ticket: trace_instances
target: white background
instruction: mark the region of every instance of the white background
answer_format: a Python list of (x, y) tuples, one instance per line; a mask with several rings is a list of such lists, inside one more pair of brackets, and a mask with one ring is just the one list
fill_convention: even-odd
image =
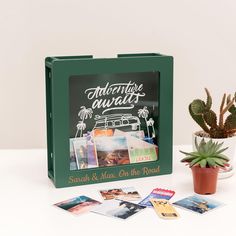
[(200, 0), (196, 1), (186, 0), (171, 1), (149, 0), (144, 1), (106, 0), (93, 1), (89, 0), (22, 0), (8, 1), (0, 0), (0, 123), (0, 148), (46, 148), (44, 65), (45, 56), (64, 55), (76, 55), (91, 54), (97, 57), (114, 57), (117, 53), (156, 52), (174, 56), (175, 60), (174, 85), (174, 144), (191, 143), (191, 134), (197, 127), (189, 116), (187, 108), (193, 98), (205, 98), (204, 87), (208, 87), (212, 94), (217, 109), (219, 109), (219, 100), (224, 92), (233, 93), (236, 89), (235, 83), (236, 47), (236, 2), (228, 0)]

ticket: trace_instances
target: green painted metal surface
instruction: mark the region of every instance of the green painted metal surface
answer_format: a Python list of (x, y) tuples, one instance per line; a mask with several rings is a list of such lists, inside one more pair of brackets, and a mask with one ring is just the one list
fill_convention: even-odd
[[(172, 173), (172, 121), (173, 99), (173, 57), (152, 53), (145, 53), (143, 54), (122, 54), (115, 58), (108, 58), (94, 59), (90, 56), (56, 57), (49, 57), (45, 59), (46, 87), (47, 123), (48, 175), (52, 180), (56, 187), (64, 187), (95, 183), (128, 179), (133, 178), (146, 177)], [(109, 81), (116, 80), (120, 75), (124, 75), (138, 73), (153, 73), (158, 73), (156, 86), (149, 86), (148, 91), (149, 95), (153, 93), (158, 94), (157, 104), (158, 110), (157, 127), (158, 139), (157, 137), (158, 153), (158, 160), (154, 161), (120, 165), (75, 170), (71, 171), (69, 166), (70, 156), (70, 151), (69, 138), (72, 138), (73, 130), (73, 125), (71, 129), (70, 98), (70, 78), (78, 78), (78, 83), (84, 83), (86, 77), (90, 84), (90, 76), (95, 82), (97, 77), (97, 85), (99, 85), (99, 78), (103, 76), (109, 77)], [(78, 104), (83, 104), (83, 101), (78, 101)]]

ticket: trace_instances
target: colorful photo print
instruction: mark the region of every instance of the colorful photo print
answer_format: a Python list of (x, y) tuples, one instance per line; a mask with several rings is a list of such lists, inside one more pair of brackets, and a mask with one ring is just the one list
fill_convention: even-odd
[(129, 155), (127, 142), (126, 137), (114, 136), (110, 137), (95, 137), (94, 139), (97, 155), (98, 163), (99, 167), (104, 166), (114, 166), (118, 165), (129, 164), (130, 163), (129, 159)]
[(175, 205), (182, 208), (201, 214), (203, 214), (221, 206), (225, 205), (221, 203), (214, 200), (208, 199), (210, 198), (203, 197), (196, 195), (195, 195), (183, 199), (173, 203)]
[(145, 137), (144, 131), (143, 130), (133, 131), (129, 131), (125, 132), (118, 129), (115, 129), (114, 132), (114, 136), (123, 136), (130, 137), (130, 136), (135, 138), (143, 140)]
[(54, 206), (56, 206), (67, 211), (76, 215), (78, 215), (89, 211), (94, 207), (102, 203), (86, 196), (79, 196), (71, 199), (70, 199), (54, 204)]
[(164, 199), (150, 199), (151, 202), (154, 208), (154, 209), (158, 215), (160, 217), (164, 219), (175, 219), (179, 218), (179, 214), (178, 213), (173, 206), (168, 200)]
[(104, 136), (113, 136), (113, 130), (111, 129), (94, 129), (92, 133), (93, 135), (93, 137)]
[(129, 137), (127, 138), (129, 149), (130, 163), (136, 163), (152, 161), (156, 161), (157, 159), (157, 146), (146, 142), (137, 138), (133, 137)]
[(140, 199), (141, 197), (137, 191), (136, 191), (134, 187), (126, 187), (122, 188), (116, 188), (112, 189), (102, 190), (99, 191), (101, 194), (104, 200), (119, 199), (119, 200), (130, 201), (136, 201)]
[(70, 147), (70, 170), (78, 170), (77, 161), (76, 162), (76, 157), (74, 149), (73, 141), (76, 139), (72, 138), (71, 138), (69, 143)]
[(162, 199), (169, 200), (175, 193), (174, 191), (170, 190), (163, 189), (159, 188), (155, 188), (149, 195), (140, 202), (139, 203), (140, 205), (149, 207), (153, 207), (153, 205), (150, 200), (151, 199)]
[(87, 135), (86, 140), (87, 138), (87, 152), (88, 164), (88, 168), (93, 168), (98, 167), (97, 157), (93, 138), (91, 135)]
[(88, 168), (88, 164), (87, 145), (87, 139), (83, 137), (79, 138), (75, 138), (73, 142), (74, 148), (78, 169), (83, 169)]
[(91, 211), (96, 213), (111, 217), (113, 217), (121, 219), (127, 219), (132, 216), (146, 208), (137, 204), (125, 201), (113, 200), (109, 200), (111, 201), (106, 201)]

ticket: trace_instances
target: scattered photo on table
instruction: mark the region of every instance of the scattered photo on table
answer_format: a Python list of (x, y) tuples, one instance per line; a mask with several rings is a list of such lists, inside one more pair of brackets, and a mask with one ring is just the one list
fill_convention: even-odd
[(173, 206), (168, 200), (164, 199), (150, 199), (151, 202), (154, 208), (154, 209), (159, 217), (165, 219), (175, 219), (179, 218), (179, 214), (178, 213)]
[(154, 189), (153, 189), (151, 193), (145, 198), (140, 202), (139, 203), (140, 205), (148, 207), (153, 207), (153, 205), (150, 200), (151, 199), (164, 199), (169, 200), (175, 193), (174, 191), (160, 188), (156, 188)]
[(97, 154), (98, 163), (99, 167), (104, 166), (113, 166), (117, 165), (128, 164), (130, 163), (127, 142), (126, 137), (115, 136), (109, 137), (104, 137), (98, 137), (94, 138)]
[(141, 199), (141, 197), (137, 191), (136, 191), (134, 187), (125, 187), (123, 188), (116, 188), (112, 189), (102, 190), (99, 191), (101, 194), (104, 200), (119, 199), (119, 200), (130, 201), (136, 201), (140, 199)]
[(173, 197), (173, 196), (175, 193), (175, 191), (167, 189), (157, 188), (156, 188), (152, 190), (152, 193), (158, 195), (159, 198), (168, 200)]
[(111, 201), (106, 201), (97, 207), (92, 210), (91, 211), (95, 213), (101, 214), (106, 216), (113, 217), (121, 219), (127, 219), (132, 216), (146, 208), (143, 206), (137, 205), (137, 204), (125, 201), (115, 200), (109, 200)]
[(102, 203), (86, 196), (79, 196), (71, 199), (70, 199), (54, 204), (54, 206), (56, 206), (67, 211), (76, 215), (78, 215), (89, 211), (94, 207)]
[(194, 196), (187, 197), (183, 199), (173, 203), (175, 205), (182, 208), (201, 214), (203, 214), (221, 206), (225, 205), (224, 204), (208, 198), (199, 196), (198, 195), (194, 195)]

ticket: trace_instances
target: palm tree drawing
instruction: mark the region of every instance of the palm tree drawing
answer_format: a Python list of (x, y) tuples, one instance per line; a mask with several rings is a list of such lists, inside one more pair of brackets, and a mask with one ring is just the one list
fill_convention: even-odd
[(77, 137), (78, 133), (79, 129), (80, 131), (80, 137), (82, 137), (83, 130), (86, 128), (86, 123), (85, 125), (84, 120), (88, 118), (92, 118), (93, 110), (91, 108), (87, 108), (84, 106), (79, 107), (82, 109), (78, 112), (78, 115), (82, 121), (79, 121), (76, 127), (77, 127), (77, 129), (75, 137)]
[(83, 121), (79, 121), (77, 125), (76, 124), (77, 129), (75, 137), (76, 139), (77, 136), (80, 129), (80, 138), (82, 135), (82, 131), (85, 130), (86, 126), (86, 125)]
[(138, 112), (138, 116), (144, 118), (145, 120), (146, 125), (147, 127), (148, 137), (150, 137), (149, 128), (147, 123), (147, 119), (148, 117), (149, 111), (148, 111), (146, 106), (145, 105), (143, 109), (139, 109)]
[(151, 118), (149, 118), (148, 122), (147, 120), (147, 125), (152, 127), (152, 131), (154, 131), (152, 133), (152, 137), (155, 137), (155, 133), (154, 124), (154, 120)]

